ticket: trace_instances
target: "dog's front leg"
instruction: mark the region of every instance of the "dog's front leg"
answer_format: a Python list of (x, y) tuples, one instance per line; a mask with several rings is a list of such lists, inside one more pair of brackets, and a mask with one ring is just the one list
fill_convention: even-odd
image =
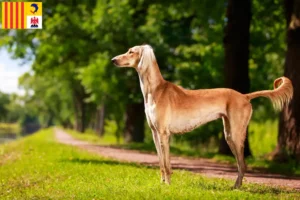
[(163, 133), (159, 135), (161, 151), (161, 158), (163, 167), (163, 171), (165, 179), (165, 183), (169, 185), (171, 182), (171, 172), (170, 155), (169, 149), (170, 149), (169, 145), (169, 141), (170, 135), (166, 133)]

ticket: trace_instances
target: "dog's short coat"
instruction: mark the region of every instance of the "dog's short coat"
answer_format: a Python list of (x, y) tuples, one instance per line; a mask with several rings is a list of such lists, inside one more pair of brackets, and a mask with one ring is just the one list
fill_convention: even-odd
[(267, 90), (255, 92), (248, 94), (242, 94), (234, 90), (222, 88), (212, 89), (188, 90), (171, 83), (163, 79), (158, 66), (152, 47), (148, 45), (131, 47), (126, 53), (113, 58), (112, 61), (116, 66), (131, 67), (136, 69), (139, 76), (141, 89), (143, 94), (147, 121), (151, 129), (159, 159), (161, 174), (161, 180), (166, 183), (170, 184), (171, 169), (169, 151), (169, 138), (171, 134), (185, 133), (194, 129), (201, 125), (219, 118), (223, 120), (225, 138), (229, 146), (237, 161), (238, 171), (238, 176), (234, 187), (237, 188), (241, 186), (246, 167), (244, 160), (244, 142), (246, 135), (246, 130), (252, 114), (252, 107), (250, 103), (251, 99), (262, 96), (270, 98), (276, 108), (282, 109), (283, 105), (289, 102), (293, 95), (293, 87), (291, 82), (288, 78), (284, 77), (279, 78), (274, 81), (274, 90)]

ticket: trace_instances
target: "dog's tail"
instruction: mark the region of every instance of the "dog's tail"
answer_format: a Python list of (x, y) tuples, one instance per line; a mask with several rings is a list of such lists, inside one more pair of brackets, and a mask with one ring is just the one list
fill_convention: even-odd
[(284, 104), (288, 104), (292, 98), (293, 96), (293, 87), (292, 83), (289, 78), (283, 77), (279, 77), (281, 78), (277, 78), (274, 82), (274, 90), (267, 90), (259, 91), (247, 94), (246, 95), (248, 98), (250, 100), (254, 98), (262, 96), (265, 97), (269, 98), (272, 102), (275, 109), (281, 110), (283, 108)]

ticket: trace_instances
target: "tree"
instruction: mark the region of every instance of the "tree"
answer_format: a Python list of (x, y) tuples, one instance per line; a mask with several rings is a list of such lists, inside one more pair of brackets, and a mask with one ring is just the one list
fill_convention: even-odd
[[(272, 82), (283, 74), (283, 67), (286, 48), (285, 41), (285, 21), (283, 17), (284, 11), (281, 1), (273, 0), (267, 0), (263, 1), (257, 0), (252, 0), (252, 5), (251, 7), (252, 15), (250, 31), (250, 50), (249, 69), (250, 81), (251, 79), (250, 91), (256, 91), (264, 89), (273, 89)], [(259, 123), (265, 123), (266, 120), (274, 121), (278, 112), (273, 107), (269, 100), (265, 98), (258, 98), (251, 101), (253, 108), (253, 115), (251, 121), (255, 121)], [(248, 133), (250, 138), (252, 133)], [(265, 12), (267, 8), (268, 12)]]
[(0, 92), (0, 121), (6, 121), (7, 119), (7, 117), (9, 113), (8, 114), (8, 110), (7, 106), (9, 105), (10, 101), (10, 96), (7, 94)]
[[(250, 88), (249, 71), (248, 67), (249, 53), (249, 47), (250, 33), (249, 33), (251, 17), (251, 1), (249, 0), (244, 1), (234, 0), (229, 0), (228, 4), (226, 17), (227, 21), (224, 38), (225, 58), (225, 86), (233, 89), (238, 91), (242, 93), (248, 93)], [(219, 152), (223, 154), (231, 155), (230, 149), (225, 140), (224, 134), (219, 144)], [(251, 155), (249, 145), (248, 138), (247, 136), (245, 143), (244, 152), (245, 156)]]
[(144, 132), (145, 117), (143, 116), (145, 115), (144, 110), (144, 103), (142, 102), (140, 103), (131, 103), (127, 105), (125, 119), (125, 123), (124, 138), (126, 142), (143, 142), (145, 137)]
[(284, 75), (292, 81), (294, 89), (294, 94), (292, 99), (289, 105), (286, 105), (280, 115), (279, 131), (278, 138), (278, 144), (276, 149), (274, 153), (274, 159), (281, 160), (289, 158), (293, 158), (299, 161), (300, 159), (300, 78), (299, 80), (300, 69), (299, 64), (300, 66), (300, 0), (285, 0), (284, 6), (285, 8), (285, 14), (287, 29), (286, 34), (287, 50), (286, 55)]
[(72, 94), (67, 82), (62, 80), (57, 79), (57, 77), (53, 77), (38, 75), (40, 76), (29, 74), (31, 73), (26, 73), (19, 78), (19, 86), (25, 90), (25, 95), (21, 97), (19, 101), (21, 101), (25, 108), (25, 113), (33, 116), (38, 118), (38, 120), (42, 127), (48, 127), (54, 125), (61, 125), (65, 127), (70, 127), (74, 119), (74, 112), (73, 107)]
[[(149, 39), (149, 43), (153, 46), (160, 69), (164, 78), (188, 89), (199, 89), (221, 87), (223, 82), (222, 65), (224, 52), (222, 48), (222, 26), (223, 20), (224, 0), (217, 3), (207, 0), (200, 1), (189, 0), (187, 1), (172, 1), (172, 3), (165, 1), (161, 1), (150, 6), (147, 13), (147, 22), (140, 28), (144, 31), (145, 38)], [(183, 135), (174, 135), (175, 142), (187, 142), (194, 148), (199, 147), (199, 144), (209, 143), (211, 138), (217, 138), (221, 128), (221, 124), (210, 123), (197, 129), (190, 133)]]
[[(127, 142), (142, 142), (144, 139), (144, 119), (145, 121), (144, 109), (131, 110), (130, 107), (137, 103), (143, 106), (142, 96), (140, 90), (139, 82), (137, 77), (133, 70), (124, 72), (124, 69), (118, 69), (109, 62), (112, 57), (125, 52), (129, 47), (143, 43), (141, 33), (138, 29), (140, 25), (144, 21), (146, 16), (144, 12), (147, 8), (149, 2), (138, 2), (136, 1), (124, 2), (119, 6), (120, 1), (111, 1), (109, 4), (97, 3), (94, 9), (95, 16), (93, 20), (91, 32), (101, 45), (98, 48), (98, 52), (93, 55), (87, 67), (82, 69), (80, 73), (80, 78), (87, 91), (91, 93), (90, 100), (96, 103), (99, 110), (105, 104), (106, 116), (110, 116), (108, 113), (113, 110), (113, 118), (117, 120), (118, 131), (122, 125), (119, 121), (124, 119), (120, 116), (122, 108), (126, 108), (125, 113), (126, 119), (128, 119), (125, 123), (125, 130), (127, 137)], [(136, 34), (131, 34), (132, 30), (136, 30)], [(132, 13), (127, 11), (132, 9)], [(139, 115), (139, 119), (134, 117)], [(143, 13), (143, 15), (139, 15), (138, 13)], [(97, 29), (96, 33), (92, 32)], [(115, 23), (117, 25), (110, 26)]]
[(88, 107), (84, 101), (88, 95), (81, 84), (80, 80), (77, 79), (77, 70), (87, 64), (90, 55), (95, 49), (95, 45), (89, 45), (97, 42), (90, 37), (90, 34), (82, 24), (80, 20), (90, 17), (92, 8), (94, 7), (94, 3), (89, 1), (85, 1), (81, 4), (74, 1), (64, 2), (57, 1), (53, 1), (43, 4), (47, 9), (43, 14), (43, 31), (20, 31), (22, 32), (11, 31), (6, 37), (4, 41), (9, 50), (13, 51), (15, 58), (34, 58), (32, 67), (36, 76), (48, 77), (55, 77), (59, 80), (63, 80), (67, 82), (71, 93), (74, 109), (75, 126), (78, 131), (83, 132), (86, 126), (86, 121), (87, 115), (86, 108)]
[[(81, 131), (86, 127), (93, 128), (101, 135), (103, 131), (103, 124), (117, 124), (117, 135), (125, 134), (129, 140), (136, 138), (137, 132), (143, 138), (143, 123), (145, 115), (142, 106), (143, 102), (138, 79), (134, 69), (126, 70), (117, 68), (111, 64), (110, 59), (115, 56), (126, 51), (129, 47), (140, 44), (147, 43), (153, 46), (161, 70), (164, 78), (188, 89), (198, 89), (224, 87), (223, 65), (224, 61), (224, 51), (222, 39), (224, 32), (224, 23), (227, 23), (224, 10), (227, 6), (227, 0), (223, 0), (216, 2), (210, 0), (162, 1), (157, 0), (149, 1), (127, 0), (71, 1), (61, 1), (55, 0), (44, 2), (43, 25), (43, 31), (33, 30), (26, 31), (4, 30), (0, 32), (0, 46), (4, 46), (13, 53), (15, 58), (33, 59), (33, 82), (29, 86), (28, 91), (34, 91), (26, 100), (28, 107), (32, 108), (39, 116), (39, 120), (43, 125), (55, 123), (71, 125)], [(269, 83), (281, 73), (282, 62), (281, 55), (284, 50), (284, 43), (282, 37), (282, 21), (276, 19), (282, 19), (278, 0), (253, 0), (253, 7), (259, 12), (255, 17), (255, 27), (252, 26), (251, 42), (250, 77), (255, 80), (251, 86), (251, 91), (269, 87)], [(200, 144), (218, 141), (222, 128), (221, 123), (216, 122), (204, 126), (184, 136), (174, 136), (175, 140), (187, 142), (195, 148)], [(272, 107), (261, 106), (265, 117), (271, 118)], [(240, 29), (238, 29), (234, 39), (239, 38)], [(253, 107), (257, 102), (265, 100), (262, 98), (254, 101)], [(259, 115), (256, 119), (264, 119)], [(267, 15), (264, 8), (268, 8)]]
[(6, 122), (11, 123), (17, 123), (21, 121), (24, 118), (25, 114), (25, 110), (23, 102), (21, 97), (16, 94), (10, 94), (10, 102), (9, 104), (5, 106), (7, 108), (8, 112), (6, 120)]

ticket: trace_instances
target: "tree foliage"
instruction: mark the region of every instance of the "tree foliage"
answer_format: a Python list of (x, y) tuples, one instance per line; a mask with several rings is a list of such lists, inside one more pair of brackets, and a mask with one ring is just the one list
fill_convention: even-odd
[[(33, 61), (32, 72), (24, 75), (20, 80), (20, 86), (26, 90), (26, 96), (13, 100), (23, 102), (32, 113), (37, 116), (42, 126), (48, 126), (52, 124), (59, 124), (82, 131), (86, 128), (94, 126), (97, 113), (101, 109), (105, 107), (105, 121), (113, 120), (117, 123), (117, 136), (122, 133), (124, 128), (135, 127), (131, 124), (127, 126), (124, 115), (128, 115), (131, 107), (142, 102), (138, 77), (133, 69), (126, 70), (117, 68), (110, 63), (111, 58), (126, 51), (131, 46), (147, 43), (153, 46), (161, 70), (164, 78), (189, 89), (224, 87), (224, 50), (223, 46), (224, 30), (228, 21), (226, 14), (228, 0), (215, 1), (207, 0), (198, 1), (194, 0), (181, 1), (115, 0), (104, 0), (94, 1), (86, 0), (78, 1), (74, 0), (68, 1), (53, 0), (43, 2), (43, 30), (12, 31), (0, 31), (0, 46), (9, 50), (15, 58), (22, 58), (25, 62), (29, 60)], [(250, 91), (265, 89), (271, 89), (273, 80), (283, 74), (284, 55), (286, 50), (285, 39), (285, 21), (282, 0), (252, 0), (252, 19), (250, 27), (249, 60)], [(208, 141), (213, 137), (218, 140), (222, 131), (221, 122), (215, 122), (200, 128), (185, 136), (178, 136), (175, 140), (186, 141), (193, 145)], [(259, 121), (268, 119), (275, 120), (276, 114), (268, 100), (258, 99), (254, 101), (254, 120)], [(8, 108), (17, 108), (19, 104), (12, 105)], [(139, 112), (135, 116), (141, 116)]]

